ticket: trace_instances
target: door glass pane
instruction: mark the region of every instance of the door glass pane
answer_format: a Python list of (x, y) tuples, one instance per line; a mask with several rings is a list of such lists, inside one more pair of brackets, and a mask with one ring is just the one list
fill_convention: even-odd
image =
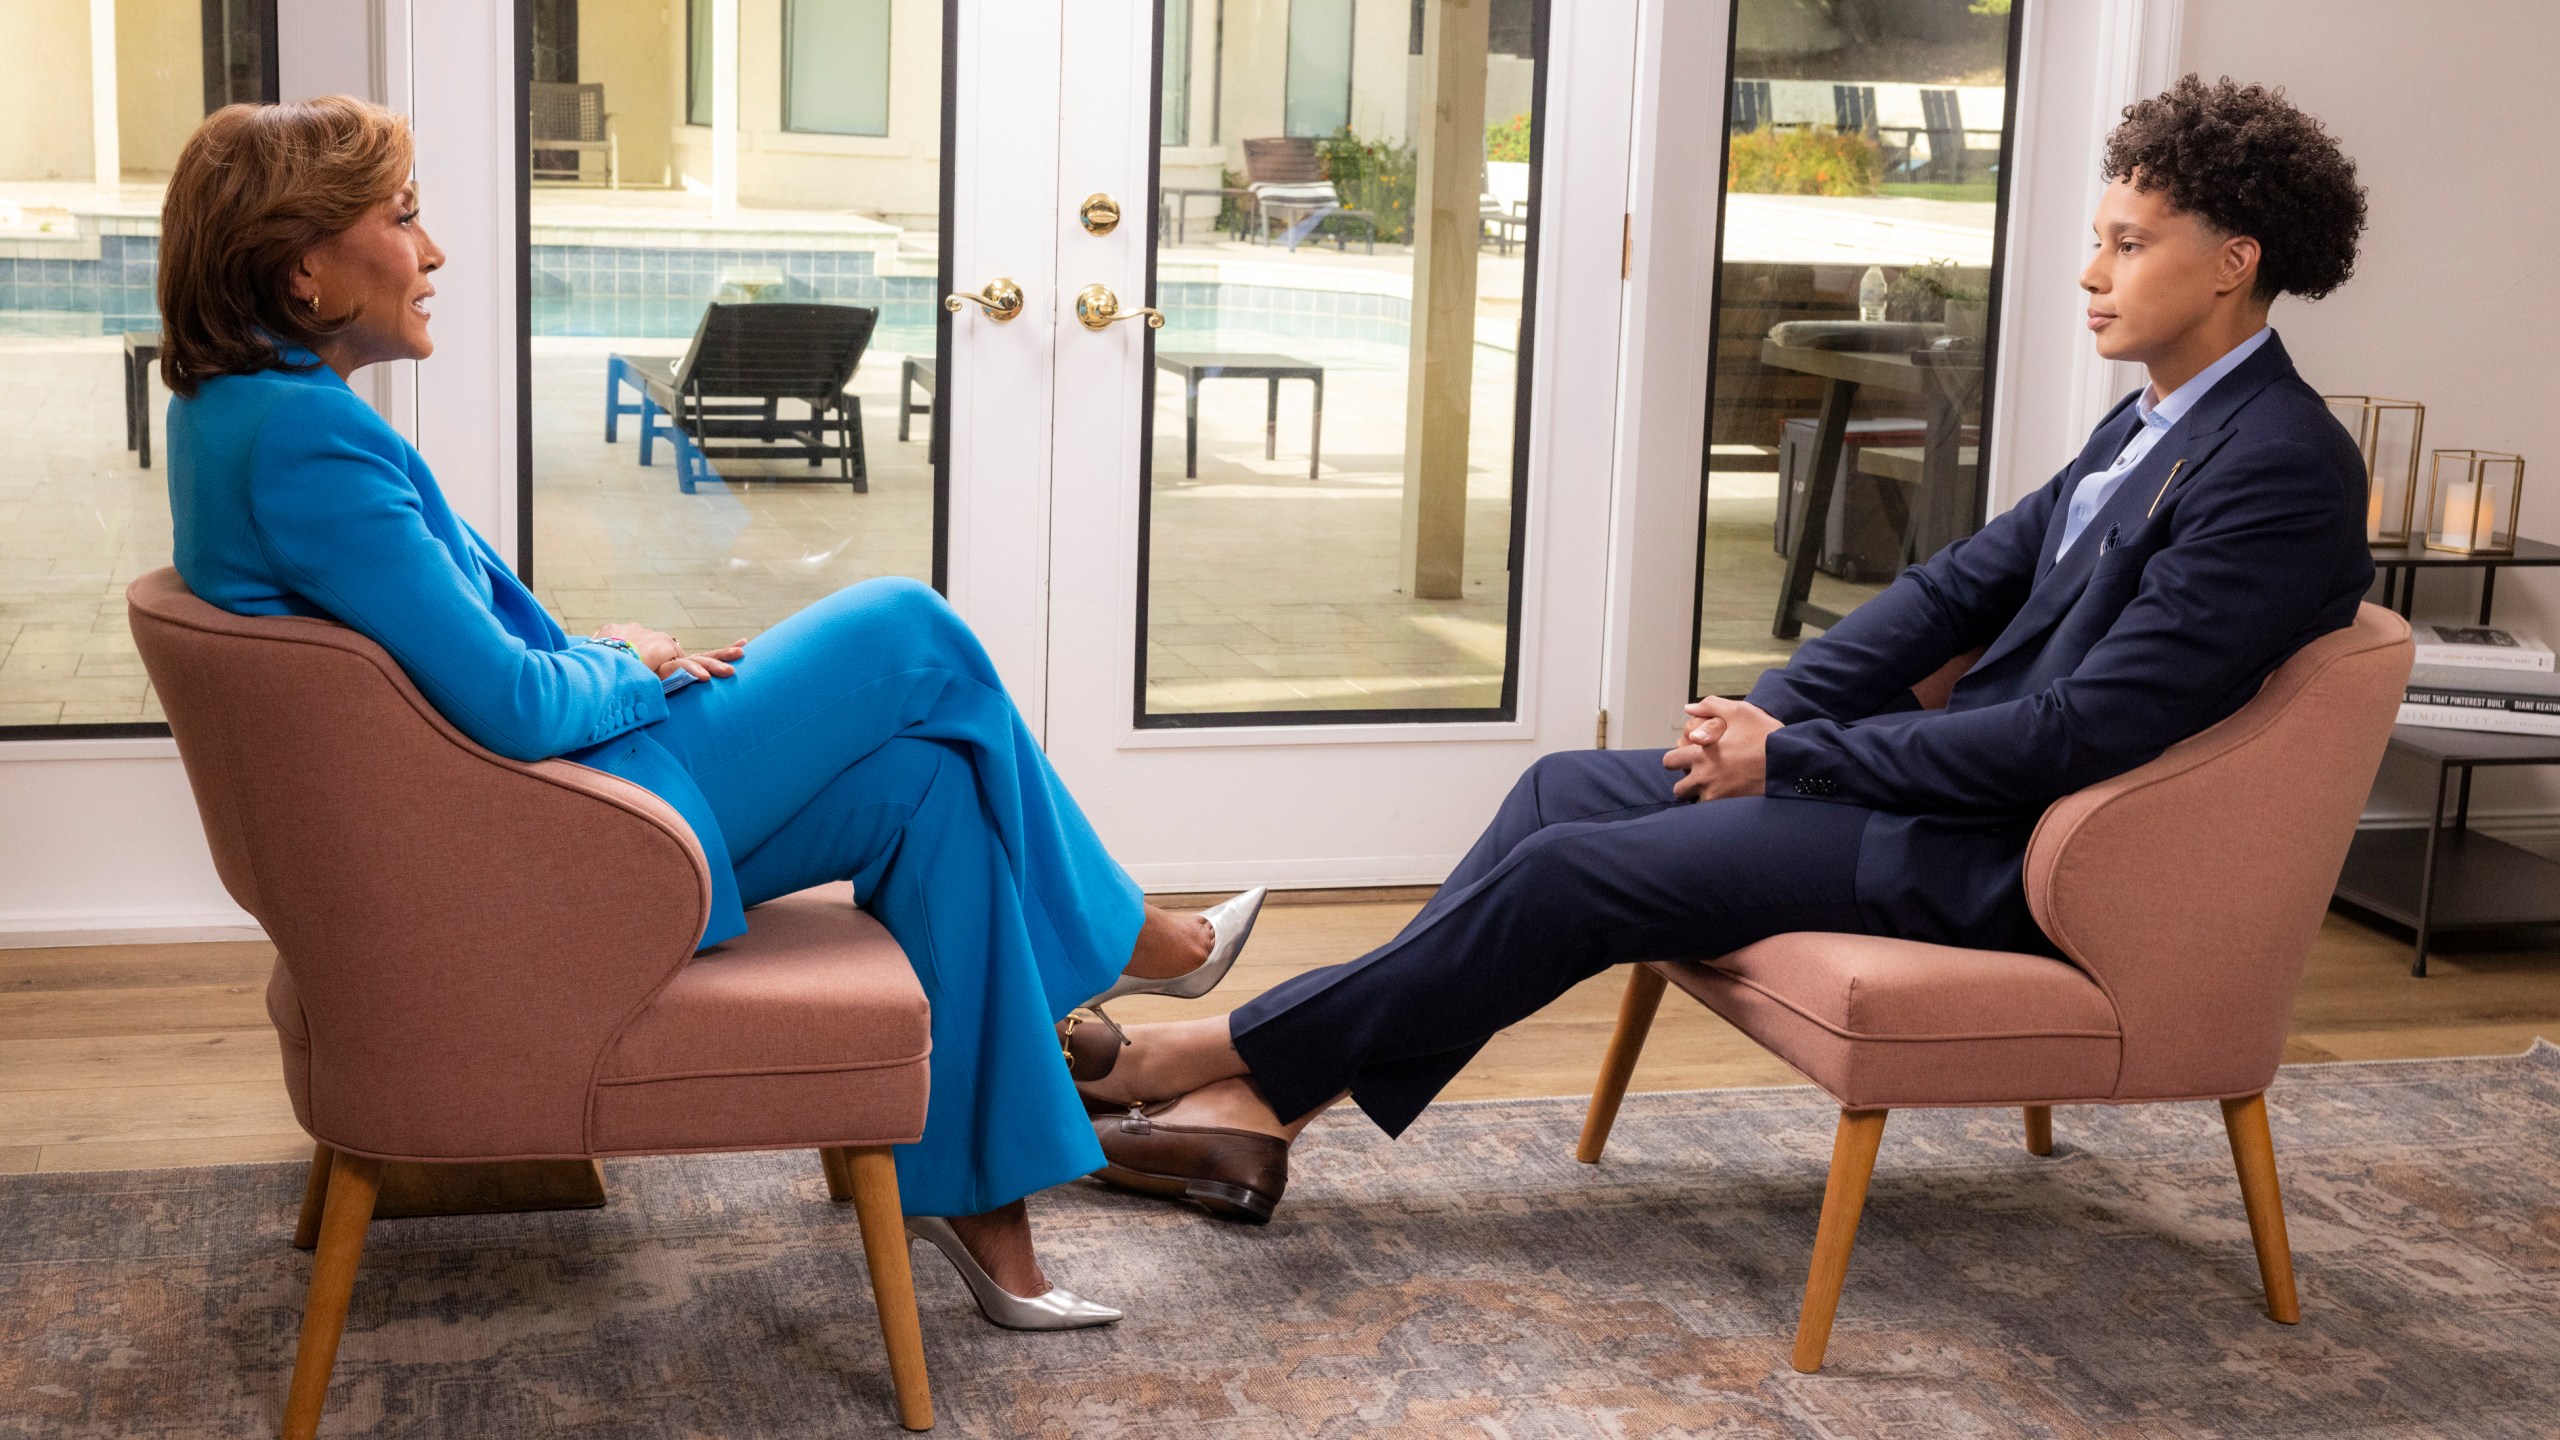
[(2001, 276), (1999, 234), (2010, 145), (2010, 78), (2018, 16), (2009, 0), (1913, 0), (1895, 5), (1809, 6), (1790, 0), (1734, 0), (1725, 187), (1709, 400), (1710, 430), (1702, 513), (1693, 694), (1741, 693), (1762, 670), (1785, 663), (1802, 635), (1875, 595), (1904, 568), (1978, 527), (1983, 503), (1979, 477)]
[[(1153, 334), (1150, 469), (1144, 478), (1139, 725), (1478, 719), (1510, 715), (1513, 705), (1527, 296), (1536, 232), (1532, 187), (1543, 23), (1529, 2), (1424, 6), (1421, 54), (1410, 51), (1411, 13), (1402, 6), (1299, 3), (1289, 7), (1222, 5), (1217, 20), (1217, 118), (1192, 132), (1226, 137), (1211, 160), (1190, 151), (1160, 154), (1153, 293), (1169, 324)], [(1361, 28), (1338, 52), (1357, 56), (1346, 124), (1321, 137), (1290, 135), (1307, 17), (1320, 12)]]
[[(896, 73), (882, 124), (890, 143), (847, 154), (841, 142), (783, 131), (785, 5), (742, 0), (663, 6), (656, 0), (533, 0), (539, 38), (529, 103), (528, 520), (521, 560), (537, 594), (575, 634), (618, 619), (637, 621), (702, 646), (748, 637), (840, 587), (884, 575), (936, 580), (940, 478), (933, 440), (941, 324), (942, 6), (899, 3), (893, 27), (874, 0), (806, 0), (789, 8), (822, 23), (789, 72), (803, 93), (843, 77)], [(687, 125), (685, 53), (708, 54), (719, 24), (738, 25), (738, 114)], [(545, 7), (579, 23), (542, 23)]]
[[(82, 4), (0, 4), (0, 52), (21, 57), (0, 97), (0, 432), (10, 436), (10, 461), (0, 469), (0, 727), (71, 727), (54, 733), (162, 733), (161, 714), (127, 632), (122, 593), (130, 580), (171, 560), (163, 423), (167, 395), (153, 370), (158, 324), (156, 290), (162, 193), (181, 147), (205, 114), (225, 103), (274, 99), (273, 0), (120, 0), (103, 11)], [(111, 93), (92, 97), (93, 54), (109, 51)]]
[(885, 137), (889, 118), (890, 0), (786, 0), (786, 55), (785, 128), (792, 131)]

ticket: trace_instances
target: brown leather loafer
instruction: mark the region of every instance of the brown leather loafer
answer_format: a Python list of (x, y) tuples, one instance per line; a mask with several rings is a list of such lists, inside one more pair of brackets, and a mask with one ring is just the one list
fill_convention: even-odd
[(1213, 1216), (1257, 1224), (1268, 1222), (1286, 1188), (1289, 1142), (1271, 1135), (1231, 1128), (1167, 1124), (1151, 1119), (1141, 1108), (1095, 1117), (1092, 1123), (1108, 1164), (1095, 1177), (1122, 1189), (1196, 1204)]

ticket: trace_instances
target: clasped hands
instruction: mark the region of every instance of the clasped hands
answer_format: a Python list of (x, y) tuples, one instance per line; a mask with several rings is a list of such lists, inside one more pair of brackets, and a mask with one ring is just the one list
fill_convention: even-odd
[(633, 623), (619, 622), (597, 628), (595, 637), (619, 639), (633, 646), (643, 663), (664, 681), (680, 671), (691, 672), (698, 681), (735, 674), (732, 663), (741, 657), (747, 641), (743, 638), (729, 645), (703, 652), (688, 652), (668, 634)]
[(1667, 751), (1662, 762), (1667, 770), (1687, 772), (1674, 784), (1675, 797), (1682, 800), (1710, 800), (1763, 793), (1766, 778), (1765, 745), (1768, 734), (1783, 726), (1775, 717), (1749, 702), (1709, 697), (1686, 705), (1681, 744)]

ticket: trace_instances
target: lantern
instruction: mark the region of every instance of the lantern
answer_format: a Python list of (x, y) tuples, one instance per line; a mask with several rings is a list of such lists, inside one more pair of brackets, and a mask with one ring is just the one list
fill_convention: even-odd
[(2518, 455), (2472, 450), (2439, 450), (2432, 452), (2425, 548), (2471, 555), (2508, 555), (2513, 553), (2524, 463)]

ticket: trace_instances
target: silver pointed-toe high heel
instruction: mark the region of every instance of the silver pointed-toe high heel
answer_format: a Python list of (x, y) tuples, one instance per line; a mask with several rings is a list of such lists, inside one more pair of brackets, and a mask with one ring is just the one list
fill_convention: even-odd
[(1093, 1327), (1121, 1321), (1124, 1312), (1083, 1298), (1059, 1286), (1033, 1298), (1015, 1295), (998, 1284), (970, 1253), (945, 1218), (926, 1216), (907, 1216), (904, 1225), (910, 1237), (928, 1241), (952, 1263), (970, 1289), (983, 1317), (999, 1327), (1024, 1331), (1051, 1331)]
[(1267, 887), (1255, 887), (1203, 912), (1213, 927), (1213, 942), (1207, 957), (1194, 969), (1172, 977), (1152, 978), (1123, 975), (1115, 984), (1085, 1004), (1099, 1016), (1103, 1004), (1134, 994), (1160, 995), (1178, 999), (1195, 999), (1206, 995), (1224, 979), (1243, 950), (1269, 892)]

